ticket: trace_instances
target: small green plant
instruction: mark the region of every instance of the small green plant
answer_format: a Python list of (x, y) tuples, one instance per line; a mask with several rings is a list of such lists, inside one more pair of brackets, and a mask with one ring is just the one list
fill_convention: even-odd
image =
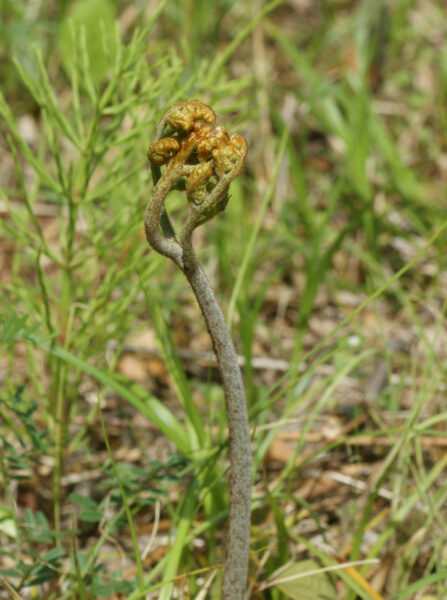
[[(1, 237), (10, 243), (15, 265), (10, 280), (0, 281), (0, 339), (7, 354), (5, 386), (9, 397), (23, 380), (15, 367), (14, 344), (24, 341), (35, 347), (27, 349), (24, 399), (38, 402), (38, 427), (47, 432), (50, 444), (47, 454), (52, 465), (52, 492), (44, 509), (51, 536), (42, 554), (54, 545), (66, 550), (71, 541), (61, 509), (69, 499), (62, 483), (68, 457), (88, 442), (90, 426), (98, 416), (98, 405), (89, 407), (84, 426), (73, 436), (73, 418), (86, 411), (80, 385), (91, 377), (100, 384), (98, 394), (104, 397), (113, 392), (157, 425), (181, 455), (191, 457), (198, 473), (210, 446), (207, 429), (193, 404), (189, 381), (184, 381), (178, 398), (185, 409), (185, 424), (157, 397), (117, 373), (116, 366), (124, 339), (146, 311), (141, 290), (152, 289), (148, 303), (154, 314), (161, 287), (156, 275), (164, 268), (165, 259), (154, 253), (146, 261), (147, 247), (133, 241), (142, 233), (140, 216), (143, 206), (136, 199), (143, 200), (149, 175), (143, 149), (153, 131), (156, 112), (166, 97), (178, 99), (187, 94), (203, 94), (203, 89), (212, 89), (211, 100), (219, 105), (224, 97), (229, 111), (228, 99), (247, 85), (248, 80), (228, 80), (222, 67), (205, 60), (200, 68), (201, 76), (187, 72), (175, 53), (148, 59), (146, 38), (165, 1), (125, 45), (117, 34), (110, 77), (99, 86), (92, 75), (84, 35), (75, 29), (73, 59), (66, 102), (62, 102), (58, 90), (51, 83), (45, 57), (36, 49), (32, 66), (15, 60), (16, 70), (29, 92), (27, 99), (34, 104), (39, 138), (31, 142), (23, 137), (11, 102), (0, 93), (0, 112), (3, 130), (7, 131), (13, 167), (0, 193), (0, 199), (8, 213), (0, 222)], [(197, 484), (193, 501), (177, 510), (185, 523), (184, 536), (176, 536), (177, 548), (148, 575), (147, 586), (157, 577), (162, 577), (166, 598), (181, 564), (182, 553), (198, 506), (202, 502), (201, 488)], [(0, 508), (8, 526), (22, 531), (23, 508), (13, 497)], [(217, 483), (203, 502), (207, 516), (217, 514), (226, 507)], [(80, 581), (99, 566), (101, 542), (84, 567), (78, 559)], [(58, 224), (53, 239), (46, 237), (48, 223)], [(210, 481), (221, 480), (216, 458)], [(211, 540), (218, 523), (210, 519), (207, 533)], [(143, 505), (130, 491), (132, 509)], [(17, 557), (29, 547), (26, 543), (17, 545)], [(113, 350), (105, 352), (111, 339), (118, 345)], [(41, 221), (39, 211), (43, 207), (48, 211)], [(6, 445), (13, 434), (10, 430), (5, 433)], [(30, 180), (24, 172), (27, 168), (33, 174)], [(167, 317), (160, 312), (160, 323)], [(60, 573), (53, 569), (55, 580)]]
[[(207, 325), (214, 347), (224, 388), (229, 430), (229, 451), (231, 475), (228, 537), (223, 585), (223, 600), (243, 600), (247, 583), (251, 501), (251, 457), (250, 436), (244, 388), (235, 350), (222, 312), (192, 247), (192, 234), (196, 227), (206, 222), (226, 207), (230, 182), (242, 171), (247, 150), (246, 140), (240, 135), (229, 136), (224, 127), (216, 125), (216, 115), (211, 108), (197, 101), (181, 101), (168, 108), (157, 128), (155, 141), (147, 150), (155, 185), (145, 213), (145, 229), (148, 242), (158, 252), (172, 259), (185, 275), (194, 293)], [(173, 188), (186, 189), (189, 211), (181, 233), (177, 237), (165, 208), (166, 197)], [(159, 167), (163, 165), (165, 169), (162, 176)]]

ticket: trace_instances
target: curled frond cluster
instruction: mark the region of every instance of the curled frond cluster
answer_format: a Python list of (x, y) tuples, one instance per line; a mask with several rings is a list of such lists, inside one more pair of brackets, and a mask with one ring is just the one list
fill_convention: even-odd
[(212, 109), (199, 101), (183, 101), (175, 104), (168, 109), (157, 127), (156, 140), (149, 148), (148, 157), (151, 164), (157, 167), (165, 166), (166, 170), (162, 178), (170, 178), (171, 187), (185, 187), (190, 207), (194, 215), (194, 226), (200, 225), (224, 209), (228, 201), (228, 189), (231, 182), (243, 169), (247, 148), (246, 140), (240, 135), (230, 136), (224, 127), (218, 125), (216, 115)]

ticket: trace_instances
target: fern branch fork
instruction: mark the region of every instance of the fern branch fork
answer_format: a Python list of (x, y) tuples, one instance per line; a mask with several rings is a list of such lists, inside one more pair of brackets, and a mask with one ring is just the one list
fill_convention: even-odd
[[(224, 390), (229, 432), (230, 487), (229, 494), (230, 503), (223, 589), (223, 600), (243, 600), (246, 593), (248, 566), (251, 496), (251, 451), (248, 419), (244, 387), (235, 349), (223, 315), (209, 282), (195, 254), (192, 243), (192, 232), (224, 209), (227, 204), (230, 184), (243, 170), (247, 149), (246, 139), (239, 135), (230, 136), (224, 127), (218, 124), (214, 110), (198, 101), (181, 101), (170, 107), (159, 122), (154, 141), (147, 152), (155, 185), (145, 213), (145, 232), (149, 245), (155, 250), (172, 259), (185, 275), (194, 293), (203, 315), (214, 346)], [(177, 236), (167, 214), (165, 200), (172, 189), (185, 189), (189, 210), (181, 232)]]

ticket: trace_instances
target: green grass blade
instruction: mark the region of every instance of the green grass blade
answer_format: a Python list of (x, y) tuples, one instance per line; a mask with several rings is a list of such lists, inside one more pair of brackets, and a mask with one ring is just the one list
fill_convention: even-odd
[(82, 359), (62, 348), (32, 333), (25, 338), (68, 364), (86, 373), (113, 390), (123, 398), (129, 402), (150, 420), (157, 425), (164, 434), (173, 442), (182, 453), (187, 454), (191, 451), (185, 432), (184, 427), (160, 401), (131, 382), (121, 383), (108, 373), (91, 365)]
[(277, 157), (267, 190), (266, 190), (263, 201), (246, 247), (244, 253), (228, 306), (226, 319), (230, 329), (233, 319), (236, 303), (245, 280), (246, 274), (256, 241), (259, 234), (262, 223), (265, 213), (273, 195), (281, 163), (286, 149), (289, 133), (287, 129), (284, 129), (279, 145)]
[[(392, 600), (405, 600), (409, 598), (414, 598), (416, 593), (436, 583), (445, 582), (447, 581), (447, 571), (443, 571), (434, 573), (424, 577), (415, 582), (399, 592), (397, 595), (393, 596)], [(436, 598), (439, 596), (426, 596), (426, 598)]]

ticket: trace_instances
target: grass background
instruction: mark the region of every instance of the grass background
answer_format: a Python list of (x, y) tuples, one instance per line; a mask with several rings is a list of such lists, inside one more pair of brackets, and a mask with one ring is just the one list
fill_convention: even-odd
[[(180, 99), (197, 98), (213, 106), (231, 132), (243, 133), (250, 144), (246, 171), (232, 186), (226, 213), (196, 232), (196, 248), (226, 314), (243, 365), (255, 454), (250, 582), (251, 598), (440, 599), (447, 597), (446, 532), (446, 274), (445, 270), (447, 142), (447, 26), (441, 0), (357, 1), (201, 1), (24, 3), (1, 3), (0, 284), (0, 420), (2, 490), (0, 508), (0, 598), (219, 598), (226, 510), (226, 426), (223, 401), (206, 331), (182, 275), (164, 258), (148, 250), (141, 221), (152, 186), (145, 155), (156, 124), (166, 107)], [(168, 208), (176, 221), (184, 215), (184, 198), (173, 192)], [(286, 577), (333, 566), (337, 569), (284, 581)]]

